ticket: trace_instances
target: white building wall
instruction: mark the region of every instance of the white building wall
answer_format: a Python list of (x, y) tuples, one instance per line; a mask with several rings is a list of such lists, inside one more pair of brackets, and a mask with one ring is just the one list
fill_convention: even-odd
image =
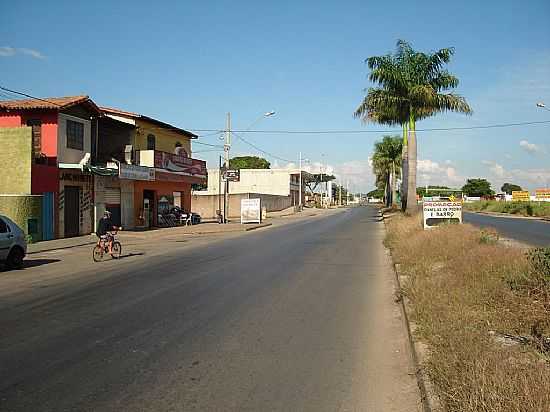
[[(58, 163), (78, 163), (82, 160), (86, 153), (91, 153), (91, 121), (60, 113), (58, 116), (58, 138), (57, 142), (58, 148)], [(83, 150), (72, 149), (67, 147), (67, 120), (73, 120), (84, 124), (84, 139)]]
[[(284, 196), (290, 196), (291, 180), (291, 176), (292, 170), (280, 169), (240, 169), (240, 182), (230, 182), (229, 193), (233, 194), (256, 193)], [(208, 188), (207, 192), (195, 192), (195, 194), (218, 194), (219, 180), (219, 169), (208, 169)], [(224, 189), (224, 183), (222, 180), (222, 194)]]

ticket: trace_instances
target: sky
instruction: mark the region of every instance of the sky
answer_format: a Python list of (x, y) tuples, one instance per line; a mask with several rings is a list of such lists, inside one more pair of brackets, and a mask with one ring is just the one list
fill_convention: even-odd
[[(369, 159), (375, 142), (396, 129), (362, 123), (352, 116), (369, 85), (365, 58), (392, 52), (398, 39), (408, 40), (416, 50), (430, 51), (453, 46), (456, 54), (447, 68), (461, 80), (457, 92), (465, 97), (473, 108), (474, 115), (443, 114), (417, 123), (418, 129), (480, 126), (550, 120), (550, 2), (546, 0), (512, 1), (506, 0), (464, 1), (286, 1), (268, 2), (246, 1), (159, 1), (97, 1), (92, 3), (80, 1), (37, 1), (13, 2), (0, 13), (0, 85), (40, 97), (88, 94), (97, 104), (141, 113), (195, 132), (201, 136), (193, 145), (193, 157), (205, 159), (210, 167), (217, 167), (220, 151), (198, 143), (221, 144), (218, 133), (203, 130), (223, 130), (227, 112), (231, 113), (233, 130), (263, 130), (269, 133), (241, 133), (233, 136), (231, 155), (259, 155), (267, 158), (274, 167), (295, 167), (301, 151), (307, 169), (335, 174), (339, 183), (348, 184), (351, 191), (368, 191), (375, 187)], [(505, 180), (532, 189), (550, 185), (550, 123), (500, 128), (451, 131), (418, 131), (419, 184), (462, 186), (467, 178), (487, 178), (497, 192)], [(280, 131), (332, 131), (336, 133), (285, 134)], [(537, 102), (546, 102), (549, 111), (536, 107)], [(274, 116), (262, 117), (267, 111), (276, 111)], [(367, 133), (337, 133), (361, 130)], [(0, 99), (8, 99), (9, 94), (1, 93)], [(247, 145), (239, 136), (256, 146)]]

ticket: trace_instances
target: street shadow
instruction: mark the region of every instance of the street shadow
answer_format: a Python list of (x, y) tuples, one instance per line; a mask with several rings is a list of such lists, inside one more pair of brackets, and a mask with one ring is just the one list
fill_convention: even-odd
[(131, 253), (123, 254), (120, 256), (119, 256), (117, 260), (134, 257), (137, 256), (142, 256), (146, 254), (143, 252), (139, 252), (133, 253), (133, 252)]
[(11, 269), (4, 265), (1, 266), (0, 272), (9, 272), (13, 270), (22, 270), (49, 264), (58, 262), (61, 260), (59, 259), (26, 259), (25, 258), (23, 267), (19, 269)]

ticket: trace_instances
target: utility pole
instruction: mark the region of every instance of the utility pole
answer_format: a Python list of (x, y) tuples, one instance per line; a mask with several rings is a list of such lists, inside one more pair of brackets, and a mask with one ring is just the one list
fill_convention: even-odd
[[(219, 162), (218, 179), (218, 213), (221, 214), (222, 212), (221, 190), (222, 174), (222, 158), (220, 154), (219, 158)], [(221, 223), (218, 216), (217, 215), (218, 222)]]
[(342, 186), (340, 183), (339, 188), (339, 196), (338, 205), (341, 206), (342, 206)]
[(302, 153), (300, 150), (299, 155), (299, 211), (303, 210), (302, 209)]
[[(231, 116), (230, 112), (227, 113), (226, 128), (226, 132), (224, 145), (225, 165), (225, 170), (229, 169), (229, 162), (230, 158), (229, 155), (231, 144)], [(226, 177), (225, 183), (224, 198), (224, 223), (227, 223), (227, 219), (229, 211), (229, 182)]]

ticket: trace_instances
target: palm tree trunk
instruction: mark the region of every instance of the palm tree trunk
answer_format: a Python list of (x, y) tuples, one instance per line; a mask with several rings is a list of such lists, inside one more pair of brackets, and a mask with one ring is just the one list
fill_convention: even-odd
[(402, 182), (401, 189), (401, 207), (404, 212), (406, 210), (407, 202), (407, 196), (408, 174), (407, 166), (408, 154), (408, 138), (407, 140), (408, 126), (406, 122), (403, 126), (403, 137), (402, 160), (402, 169), (401, 178)]
[(413, 214), (417, 211), (418, 207), (416, 196), (417, 161), (417, 146), (414, 115), (411, 114), (409, 123), (408, 140), (408, 149), (407, 170), (408, 174), (407, 179), (407, 203), (406, 210), (408, 214)]
[(396, 163), (392, 162), (391, 181), (392, 200), (391, 205), (392, 207), (396, 207), (397, 203), (397, 199), (396, 182), (396, 177), (395, 164)]

